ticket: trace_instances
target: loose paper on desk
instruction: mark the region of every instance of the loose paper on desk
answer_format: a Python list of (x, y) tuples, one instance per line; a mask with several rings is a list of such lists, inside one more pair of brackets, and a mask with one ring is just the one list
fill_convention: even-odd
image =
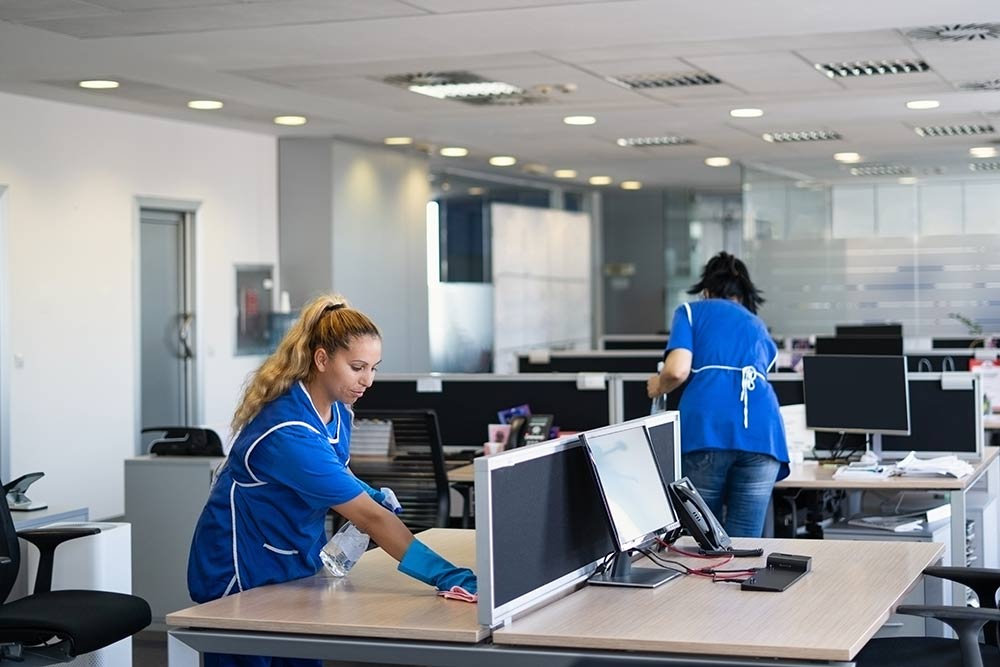
[[(779, 408), (784, 424), (787, 444), (790, 456), (795, 461), (801, 461), (806, 454), (811, 454), (815, 445), (815, 432), (806, 428), (805, 404), (784, 405)], [(794, 456), (795, 452), (799, 452), (802, 456)]]
[(930, 459), (919, 459), (912, 450), (904, 459), (898, 462), (896, 466), (899, 474), (909, 476), (927, 476), (936, 477), (945, 476), (959, 479), (971, 474), (974, 469), (968, 462), (959, 459), (954, 455), (942, 456)]

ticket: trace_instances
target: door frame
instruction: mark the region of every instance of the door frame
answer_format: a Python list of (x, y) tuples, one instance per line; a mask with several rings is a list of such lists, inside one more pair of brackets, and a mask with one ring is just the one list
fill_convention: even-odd
[(185, 289), (184, 299), (194, 317), (193, 324), (194, 342), (187, 383), (189, 421), (193, 424), (200, 424), (203, 419), (203, 375), (201, 362), (203, 349), (202, 342), (202, 328), (199, 315), (201, 303), (197, 284), (198, 266), (198, 213), (201, 201), (144, 196), (135, 196), (133, 208), (133, 298), (134, 382), (133, 402), (135, 451), (138, 456), (144, 454), (140, 432), (142, 424), (142, 399), (141, 278), (141, 234), (142, 212), (145, 208), (179, 213), (182, 217), (184, 229), (184, 257)]
[(8, 198), (8, 187), (0, 183), (0, 477), (5, 480), (10, 480), (10, 447), (10, 391), (11, 353), (9, 320), (10, 276), (8, 261), (9, 217)]

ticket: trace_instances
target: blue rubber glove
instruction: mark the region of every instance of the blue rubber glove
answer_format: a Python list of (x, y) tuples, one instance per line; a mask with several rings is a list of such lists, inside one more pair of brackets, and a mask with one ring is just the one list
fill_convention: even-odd
[(395, 495), (390, 488), (384, 487), (380, 490), (375, 489), (359, 479), (357, 480), (362, 486), (366, 493), (377, 503), (396, 514), (402, 513), (402, 508)]
[(456, 567), (415, 538), (402, 558), (398, 567), (399, 571), (427, 584), (434, 586), (438, 591), (448, 591), (454, 586), (460, 586), (471, 594), (476, 594), (478, 590), (476, 575), (469, 569)]

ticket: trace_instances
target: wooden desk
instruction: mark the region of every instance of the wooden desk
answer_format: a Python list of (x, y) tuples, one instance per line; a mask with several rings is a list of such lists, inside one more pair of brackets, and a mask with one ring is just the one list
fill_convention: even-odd
[[(905, 593), (920, 580), (923, 569), (937, 561), (944, 547), (933, 543), (894, 543), (806, 540), (741, 540), (734, 540), (738, 546), (765, 546), (765, 553), (782, 552), (813, 556), (812, 571), (781, 594), (742, 591), (737, 584), (711, 582), (708, 578), (682, 577), (653, 590), (629, 590), (591, 585), (493, 632), (493, 642), (502, 645), (571, 647), (711, 655), (837, 661), (851, 660), (887, 619)], [(764, 558), (738, 560), (739, 565), (763, 565)]]
[[(395, 571), (396, 562), (380, 551), (369, 552), (344, 581), (324, 575), (253, 590), (170, 614), (169, 661), (171, 667), (197, 665), (197, 651), (208, 651), (381, 663), (433, 665), (437, 667), (507, 667), (512, 664), (563, 667), (585, 664), (618, 665), (691, 664), (675, 653), (696, 653), (699, 665), (746, 665), (748, 656), (773, 656), (772, 666), (804, 665), (806, 661), (848, 661), (882, 625), (904, 594), (919, 581), (923, 569), (937, 560), (944, 547), (931, 543), (893, 543), (786, 540), (737, 540), (744, 544), (765, 545), (765, 552), (783, 551), (814, 556), (813, 571), (784, 593), (754, 593), (703, 578), (685, 577), (653, 591), (586, 587), (493, 633), (493, 643), (486, 642), (490, 631), (476, 624), (476, 606), (437, 598), (431, 589)], [(474, 555), (474, 532), (433, 528), (420, 537), (458, 565), (472, 565)]]
[[(1000, 447), (985, 447), (983, 459), (973, 463), (974, 469), (972, 474), (960, 479), (944, 477), (913, 477), (901, 476), (878, 480), (836, 480), (832, 478), (836, 468), (832, 466), (822, 466), (812, 462), (793, 465), (789, 476), (776, 484), (775, 488), (867, 490), (876, 490), (892, 492), (909, 490), (924, 491), (939, 491), (947, 494), (951, 508), (950, 527), (951, 557), (953, 562), (944, 564), (965, 566), (967, 503), (968, 492), (980, 483), (987, 498), (996, 499), (1000, 482)], [(953, 600), (963, 600), (964, 588), (959, 584), (952, 584)], [(980, 526), (986, 540), (987, 531), (995, 540), (997, 526)], [(978, 564), (985, 567), (990, 564)]]

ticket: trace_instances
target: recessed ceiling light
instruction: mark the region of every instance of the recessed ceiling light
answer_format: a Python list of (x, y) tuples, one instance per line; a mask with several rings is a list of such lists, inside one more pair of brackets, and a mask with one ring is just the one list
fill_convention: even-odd
[(764, 114), (763, 110), (756, 108), (739, 108), (730, 110), (730, 116), (737, 118), (755, 118), (763, 116)]
[(278, 116), (273, 119), (274, 124), (289, 126), (300, 126), (307, 123), (307, 117), (295, 115), (286, 115), (284, 116)]
[(467, 193), (471, 196), (477, 196), (482, 195), (485, 191), (484, 187), (477, 186), (473, 186), (468, 188)]
[(488, 81), (460, 83), (450, 83), (430, 85), (408, 85), (408, 91), (440, 99), (459, 98), (480, 98), (515, 95), (525, 92), (520, 88), (503, 82)]
[(579, 126), (592, 125), (596, 123), (596, 118), (592, 116), (567, 116), (563, 118), (563, 122), (568, 125), (574, 125)]
[(515, 157), (511, 156), (494, 156), (489, 159), (489, 164), (493, 166), (504, 167), (509, 166), (513, 166), (517, 161)]
[(834, 159), (840, 162), (845, 163), (856, 163), (862, 161), (862, 156), (855, 152), (840, 152), (833, 155)]
[(626, 190), (638, 190), (642, 188), (642, 183), (639, 181), (623, 181), (620, 185), (621, 189)]
[(976, 158), (993, 158), (998, 156), (998, 149), (993, 146), (983, 146), (981, 147), (974, 147), (969, 149), (970, 156)]
[(694, 143), (688, 138), (676, 135), (665, 135), (663, 136), (635, 137), (623, 137), (616, 140), (617, 145), (623, 147), (655, 147), (682, 145)]
[(401, 136), (395, 137), (386, 137), (383, 141), (385, 145), (409, 145), (413, 143), (413, 138)]
[(439, 150), (439, 155), (446, 157), (464, 157), (468, 155), (469, 151), (467, 148), (461, 147), (444, 147)]
[(553, 175), (557, 178), (562, 178), (567, 179), (576, 178), (577, 174), (577, 170), (567, 169), (558, 169), (553, 172)]
[(712, 167), (728, 167), (731, 163), (731, 159), (727, 157), (721, 156), (714, 157), (710, 157), (705, 159), (705, 165)]
[(79, 82), (79, 87), (87, 89), (114, 89), (119, 87), (119, 82), (111, 80), (84, 80)]
[(215, 110), (223, 108), (223, 102), (215, 100), (192, 100), (187, 103), (187, 106), (192, 109), (199, 110)]
[(940, 106), (940, 102), (936, 100), (912, 100), (907, 102), (906, 103), (906, 108), (913, 110), (922, 110), (938, 108)]
[(897, 178), (897, 182), (902, 185), (911, 185), (916, 184), (918, 179), (916, 177), (908, 176)]
[(592, 185), (608, 185), (612, 183), (612, 178), (608, 176), (593, 176), (588, 179), (588, 182)]

